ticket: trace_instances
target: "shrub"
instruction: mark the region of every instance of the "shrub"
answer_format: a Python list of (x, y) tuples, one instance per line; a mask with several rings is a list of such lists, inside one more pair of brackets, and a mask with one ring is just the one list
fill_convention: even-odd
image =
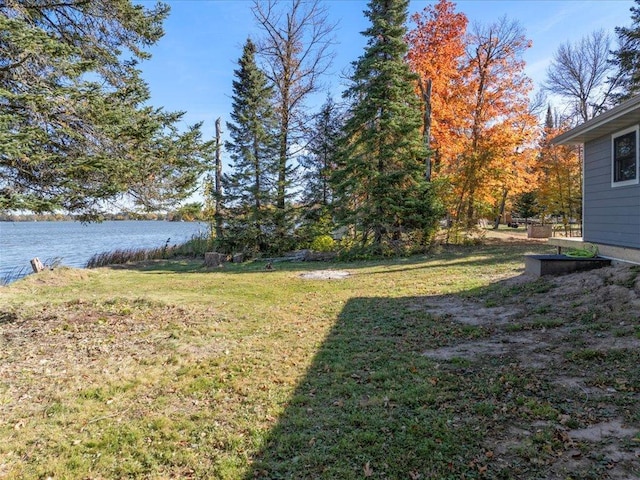
[(320, 235), (322, 236), (315, 237), (310, 246), (311, 250), (319, 252), (329, 252), (334, 251), (336, 244), (335, 240), (331, 236), (327, 235)]

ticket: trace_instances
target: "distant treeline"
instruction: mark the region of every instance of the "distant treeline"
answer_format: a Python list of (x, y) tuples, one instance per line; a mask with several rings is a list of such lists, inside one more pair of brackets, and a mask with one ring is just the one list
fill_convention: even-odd
[[(122, 213), (105, 214), (101, 216), (100, 221), (114, 221), (137, 220), (177, 221), (191, 221), (195, 219), (191, 218), (185, 218), (179, 212), (157, 213), (142, 213), (120, 212)], [(21, 222), (44, 221), (72, 221), (79, 220), (77, 216), (65, 214), (53, 214), (49, 213), (37, 214), (21, 214), (4, 212), (0, 214), (0, 221), (5, 222)]]

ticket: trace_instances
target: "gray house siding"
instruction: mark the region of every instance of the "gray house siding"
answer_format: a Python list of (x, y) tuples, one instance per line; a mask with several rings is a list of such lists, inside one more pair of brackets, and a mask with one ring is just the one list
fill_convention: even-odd
[(612, 187), (611, 155), (611, 135), (607, 135), (584, 144), (584, 174), (583, 237), (585, 241), (589, 242), (635, 248), (640, 248), (640, 184)]

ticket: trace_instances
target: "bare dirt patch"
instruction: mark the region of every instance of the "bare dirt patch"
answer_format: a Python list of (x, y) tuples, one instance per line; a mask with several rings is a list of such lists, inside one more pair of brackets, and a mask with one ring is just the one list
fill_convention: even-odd
[[(445, 364), (464, 365), (466, 375), (480, 374), (497, 363), (512, 367), (530, 383), (531, 399), (523, 396), (521, 402), (534, 413), (541, 412), (549, 420), (528, 423), (520, 418), (495, 425), (496, 436), (486, 441), (487, 451), (500, 452), (498, 462), (513, 466), (516, 457), (542, 462), (548, 478), (598, 478), (619, 479), (636, 478), (640, 471), (640, 368), (638, 364), (640, 357), (640, 267), (615, 266), (592, 271), (536, 280), (523, 276), (496, 284), (467, 298), (447, 296), (426, 299), (424, 307), (436, 316), (465, 325), (478, 325), (491, 332), (490, 337), (462, 340), (443, 347), (425, 351), (424, 355)], [(537, 455), (531, 452), (540, 452), (541, 443), (548, 455)]]
[(485, 307), (479, 304), (471, 304), (468, 300), (452, 295), (449, 296), (433, 297), (429, 297), (420, 308), (425, 308), (448, 318), (453, 318), (457, 322), (469, 325), (491, 325), (507, 323), (512, 320), (518, 315), (512, 308), (502, 307)]
[(348, 271), (336, 270), (314, 270), (316, 271), (305, 272), (299, 276), (304, 279), (315, 280), (337, 280), (344, 279), (350, 276), (350, 274)]
[(569, 430), (569, 435), (573, 440), (580, 441), (600, 442), (609, 438), (616, 438), (627, 437), (632, 438), (638, 431), (634, 428), (626, 428), (619, 419), (614, 419), (614, 420), (598, 423), (582, 429)]

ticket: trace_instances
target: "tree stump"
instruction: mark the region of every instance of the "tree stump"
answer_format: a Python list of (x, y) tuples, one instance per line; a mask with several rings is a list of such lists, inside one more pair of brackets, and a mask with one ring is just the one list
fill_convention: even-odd
[(205, 252), (205, 266), (210, 268), (213, 267), (217, 267), (221, 266), (224, 261), (225, 257), (224, 255), (216, 252)]
[(30, 262), (34, 273), (38, 273), (44, 270), (44, 266), (38, 257), (34, 257)]

